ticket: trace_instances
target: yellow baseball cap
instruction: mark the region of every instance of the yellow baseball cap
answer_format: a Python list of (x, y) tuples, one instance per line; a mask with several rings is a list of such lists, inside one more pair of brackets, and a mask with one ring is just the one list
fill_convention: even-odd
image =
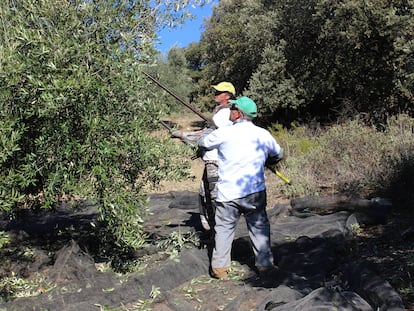
[(220, 92), (226, 92), (230, 93), (234, 95), (236, 94), (235, 88), (232, 83), (228, 82), (221, 82), (216, 85), (212, 85), (212, 87), (216, 90)]

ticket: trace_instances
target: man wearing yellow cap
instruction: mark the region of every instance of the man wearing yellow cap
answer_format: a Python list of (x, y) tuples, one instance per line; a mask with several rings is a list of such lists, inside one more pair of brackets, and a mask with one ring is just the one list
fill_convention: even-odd
[[(205, 230), (210, 230), (214, 227), (215, 207), (215, 201), (217, 194), (216, 184), (218, 180), (218, 160), (217, 149), (204, 151), (202, 158), (205, 164), (202, 180), (200, 187), (200, 220), (202, 225)], [(235, 87), (229, 82), (221, 82), (216, 85), (211, 85), (215, 89), (214, 100), (216, 105), (212, 119), (214, 126), (218, 128), (230, 125), (233, 123), (229, 120), (230, 112), (230, 104), (229, 100), (233, 99), (235, 95)]]
[[(208, 231), (213, 231), (215, 210), (215, 201), (217, 194), (216, 184), (218, 179), (218, 159), (217, 150), (213, 149), (211, 150), (203, 150), (201, 157), (205, 165), (199, 192), (199, 198), (200, 220), (203, 228)], [(215, 90), (214, 99), (216, 106), (214, 109), (212, 120), (216, 128), (227, 126), (233, 124), (230, 120), (230, 100), (234, 99), (236, 93), (235, 88), (232, 83), (223, 81), (211, 87)], [(172, 135), (188, 141), (197, 141), (200, 136), (206, 131), (201, 129), (201, 131), (185, 132), (174, 132)]]

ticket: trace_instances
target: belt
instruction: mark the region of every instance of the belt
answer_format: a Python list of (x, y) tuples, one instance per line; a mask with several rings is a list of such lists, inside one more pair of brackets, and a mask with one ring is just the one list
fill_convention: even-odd
[(205, 165), (209, 164), (213, 164), (217, 166), (218, 165), (218, 161), (216, 160), (207, 160), (203, 162), (205, 163)]

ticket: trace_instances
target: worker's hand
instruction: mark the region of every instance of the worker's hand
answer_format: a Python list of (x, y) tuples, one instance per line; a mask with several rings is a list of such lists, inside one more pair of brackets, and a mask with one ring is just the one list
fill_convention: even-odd
[(283, 158), (274, 157), (276, 158), (268, 158), (265, 163), (265, 165), (266, 167), (276, 169), (277, 165), (282, 159)]
[(207, 122), (206, 120), (205, 127), (212, 130), (213, 130), (217, 128), (217, 127), (214, 122), (213, 120), (208, 120)]
[(204, 148), (199, 146), (196, 151), (196, 154), (190, 159), (194, 160), (200, 158), (202, 158), (204, 154), (207, 150)]

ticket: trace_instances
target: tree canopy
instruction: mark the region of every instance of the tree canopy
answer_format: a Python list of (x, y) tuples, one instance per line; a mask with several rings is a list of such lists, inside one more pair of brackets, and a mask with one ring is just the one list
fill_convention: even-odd
[(260, 112), (265, 115), (283, 111), (290, 111), (290, 119), (307, 116), (327, 121), (364, 113), (372, 122), (381, 123), (387, 115), (404, 111), (412, 113), (414, 82), (413, 50), (414, 2), (410, 0), (384, 1), (380, 0), (360, 1), (356, 0), (338, 1), (314, 0), (309, 1), (299, 0), (277, 1), (260, 0), (255, 1), (227, 0), (219, 2), (207, 23), (200, 44), (205, 52), (204, 59), (203, 80), (208, 81), (228, 80), (234, 83), (238, 92), (251, 96), (259, 104)]
[(178, 174), (180, 164), (172, 163), (167, 146), (149, 134), (164, 107), (154, 99), (147, 87), (148, 83), (141, 74), (142, 69), (153, 65), (157, 52), (154, 47), (157, 29), (182, 22), (188, 15), (185, 8), (189, 5), (197, 5), (206, 1), (181, 1), (177, 0), (161, 1), (141, 1), (9, 0), (0, 4), (0, 102), (0, 210), (11, 212), (22, 207), (39, 208), (49, 208), (63, 200), (87, 200), (98, 204), (103, 220), (107, 223), (118, 244), (138, 247), (144, 240), (141, 223), (142, 217), (146, 210), (146, 199), (142, 189), (149, 183), (156, 184), (162, 179)]

